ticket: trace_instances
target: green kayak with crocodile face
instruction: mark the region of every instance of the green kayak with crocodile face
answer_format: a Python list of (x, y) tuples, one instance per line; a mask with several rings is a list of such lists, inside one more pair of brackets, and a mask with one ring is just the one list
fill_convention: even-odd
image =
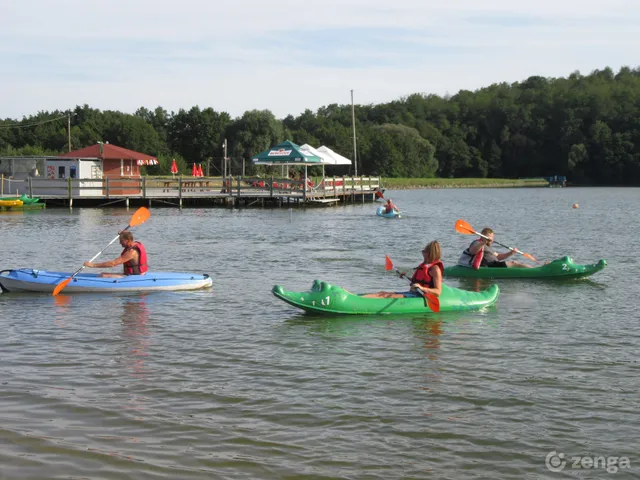
[(594, 274), (604, 269), (607, 264), (603, 258), (596, 263), (583, 265), (574, 263), (571, 257), (565, 256), (540, 266), (530, 268), (514, 267), (510, 268), (482, 267), (476, 270), (472, 268), (458, 265), (445, 268), (444, 273), (446, 277), (471, 278), (518, 278), (522, 279), (531, 278), (540, 278), (573, 279), (586, 277)]
[[(372, 298), (352, 293), (342, 288), (323, 281), (315, 280), (312, 285), (311, 290), (302, 292), (287, 291), (281, 285), (275, 285), (272, 289), (272, 293), (278, 298), (294, 306), (309, 312), (331, 315), (338, 315), (351, 314), (355, 315), (378, 314), (426, 314), (433, 313), (426, 304), (422, 296), (399, 298)], [(477, 310), (492, 305), (497, 301), (499, 294), (499, 287), (494, 285), (480, 292), (462, 290), (442, 285), (442, 292), (439, 298), (441, 312)]]

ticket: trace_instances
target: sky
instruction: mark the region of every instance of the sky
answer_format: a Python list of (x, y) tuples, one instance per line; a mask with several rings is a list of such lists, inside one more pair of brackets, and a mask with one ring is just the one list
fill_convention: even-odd
[(246, 110), (270, 109), (279, 119), (332, 104), (350, 104), (352, 89), (355, 105), (387, 103), (414, 94), (454, 94), (462, 89), (475, 90), (494, 83), (521, 81), (532, 75), (563, 78), (578, 70), (585, 75), (596, 69), (640, 66), (640, 0), (236, 0), (222, 3), (212, 0), (55, 0), (3, 0), (0, 5), (0, 118), (20, 119), (40, 111), (65, 110), (86, 104), (93, 108), (133, 113), (140, 107), (155, 109), (158, 105), (171, 112), (198, 106), (240, 117)]

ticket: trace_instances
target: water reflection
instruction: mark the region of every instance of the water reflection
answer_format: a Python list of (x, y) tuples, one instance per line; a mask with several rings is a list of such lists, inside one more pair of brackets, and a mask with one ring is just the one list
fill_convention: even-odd
[(147, 295), (141, 295), (139, 296), (123, 298), (121, 319), (122, 327), (122, 335), (124, 352), (123, 356), (125, 363), (132, 371), (132, 376), (139, 377), (144, 377), (149, 371), (145, 364), (145, 360), (148, 355), (148, 349), (151, 343), (149, 323), (150, 311), (147, 304)]
[[(442, 328), (443, 324), (442, 320), (427, 320), (423, 325), (425, 337), (424, 338), (424, 344), (423, 344), (426, 349), (436, 349), (440, 348), (440, 336), (443, 332)], [(430, 359), (434, 360), (438, 357), (430, 354), (429, 357)]]
[(65, 328), (67, 325), (67, 319), (70, 318), (70, 312), (72, 299), (72, 295), (67, 295), (59, 294), (59, 295), (52, 297), (55, 309), (54, 323), (57, 327), (61, 328)]

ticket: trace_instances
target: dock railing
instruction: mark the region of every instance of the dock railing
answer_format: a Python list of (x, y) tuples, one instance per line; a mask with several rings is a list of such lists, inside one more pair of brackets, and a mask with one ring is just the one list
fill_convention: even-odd
[(250, 176), (208, 177), (173, 176), (161, 177), (144, 177), (135, 178), (119, 177), (92, 178), (80, 179), (73, 178), (59, 179), (49, 179), (45, 177), (31, 177), (21, 180), (13, 180), (9, 183), (4, 177), (4, 194), (11, 195), (18, 192), (45, 199), (120, 198), (196, 198), (229, 196), (234, 197), (300, 197), (305, 200), (310, 197), (334, 197), (373, 192), (380, 187), (380, 179), (376, 177), (326, 177), (313, 180), (309, 178), (305, 187), (304, 181), (286, 178)]

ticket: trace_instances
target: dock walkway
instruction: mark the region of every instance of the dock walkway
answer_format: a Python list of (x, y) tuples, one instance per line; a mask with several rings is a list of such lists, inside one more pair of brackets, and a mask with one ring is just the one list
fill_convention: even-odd
[(305, 185), (299, 180), (270, 177), (179, 177), (104, 178), (100, 179), (49, 179), (42, 177), (32, 177), (11, 182), (12, 191), (7, 194), (27, 193), (30, 197), (39, 197), (45, 204), (64, 206), (104, 206), (120, 203), (140, 205), (173, 206), (180, 208), (187, 206), (212, 206), (219, 205), (231, 207), (250, 206), (266, 206), (279, 207), (295, 205), (304, 206), (328, 206), (342, 203), (373, 202), (377, 191), (382, 190), (379, 177), (325, 177), (317, 186), (310, 182)]

